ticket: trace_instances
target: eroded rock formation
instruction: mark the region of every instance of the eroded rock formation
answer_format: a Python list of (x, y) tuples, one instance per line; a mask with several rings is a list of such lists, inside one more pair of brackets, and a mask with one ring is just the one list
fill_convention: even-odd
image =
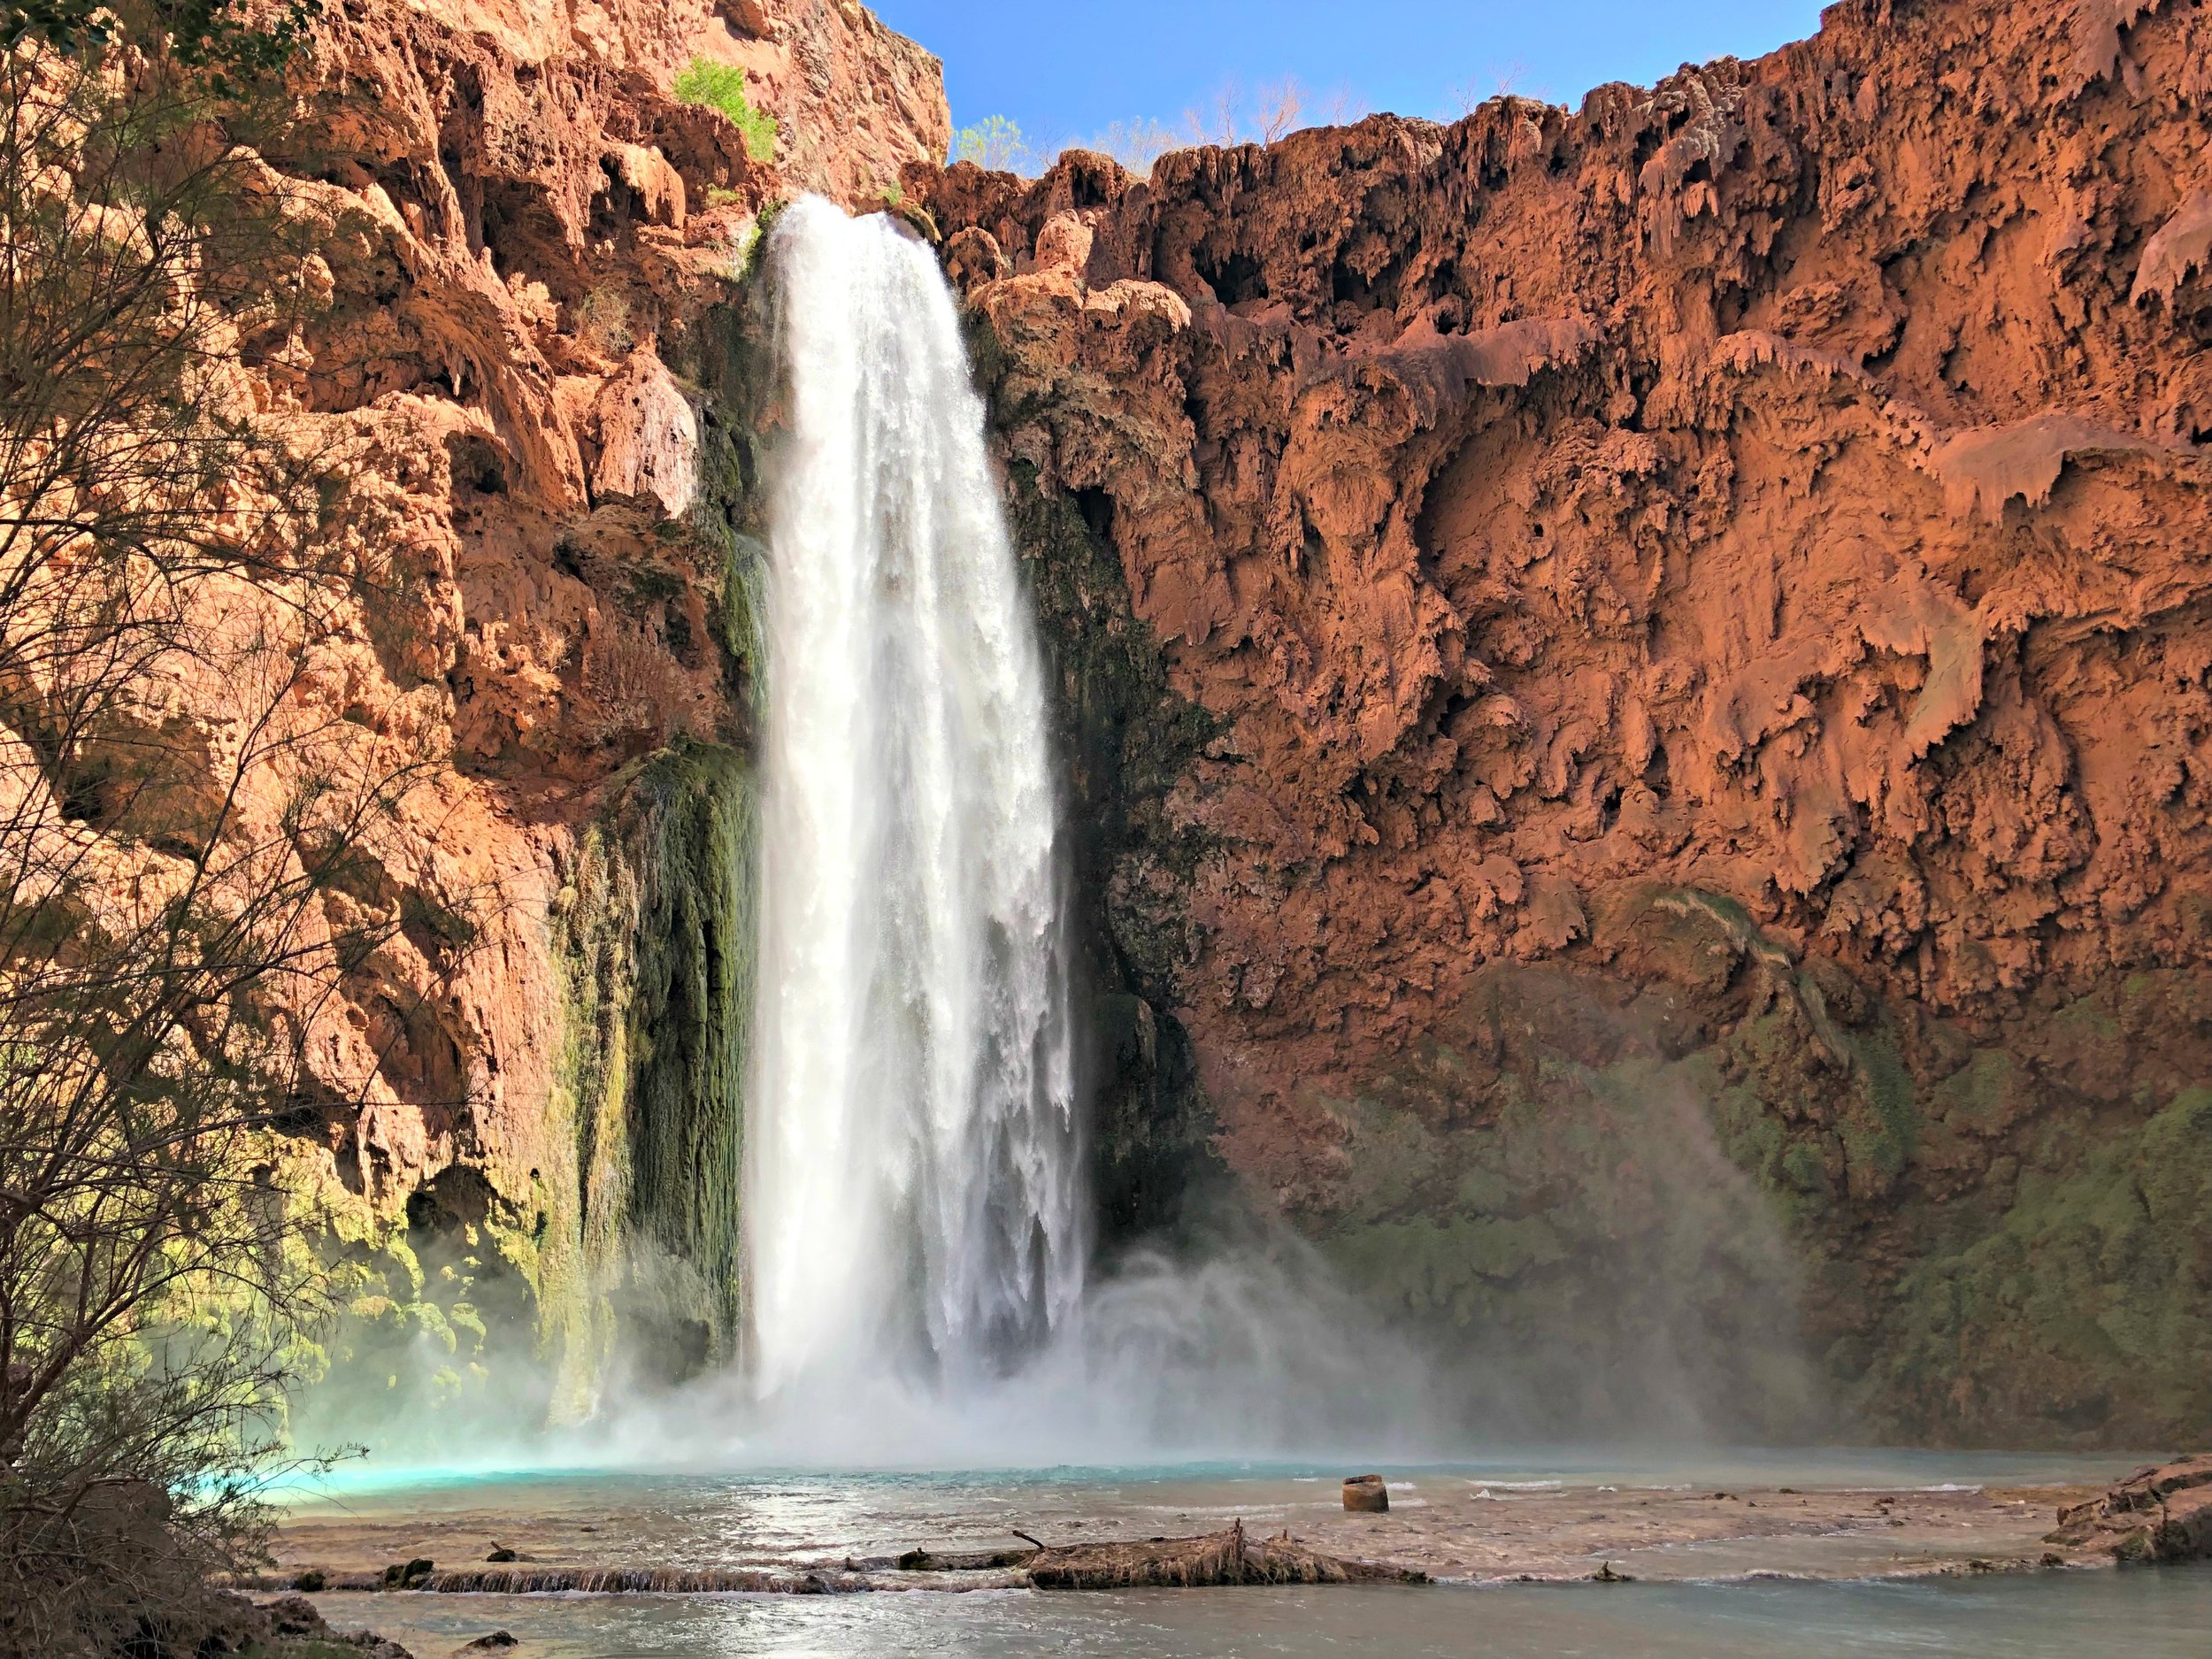
[[(266, 151), (267, 188), (317, 233), (311, 303), (280, 337), (245, 342), (240, 364), (255, 407), (297, 448), (331, 457), (337, 565), (359, 572), (358, 602), (317, 645), (302, 714), (419, 763), (368, 874), (327, 902), (405, 918), (401, 935), (349, 976), (313, 1057), (315, 1094), (276, 1146), (288, 1183), (326, 1213), (343, 1319), (329, 1354), (342, 1428), (484, 1393), (488, 1345), (523, 1362), (483, 1405), (514, 1427), (550, 1399), (580, 1409), (614, 1318), (643, 1314), (661, 1370), (695, 1370), (726, 1336), (735, 1277), (735, 1079), (749, 936), (741, 879), (747, 788), (750, 434), (731, 431), (724, 408), (750, 368), (731, 307), (765, 211), (803, 188), (877, 206), (904, 164), (942, 157), (949, 132), (937, 61), (852, 4), (354, 4), (330, 7), (294, 71), (295, 124)], [(700, 60), (743, 69), (749, 104), (776, 122), (772, 144), (673, 87)], [(603, 1294), (626, 1237), (666, 1254), (670, 1282)], [(235, 712), (219, 685), (185, 696), (214, 732)]]
[[(1534, 1360), (1552, 1397), (1629, 1415), (1678, 1390), (1746, 1423), (1853, 1407), (1857, 1431), (1964, 1440), (2155, 1440), (2212, 1416), (2212, 12), (2195, 3), (1846, 0), (1811, 42), (1590, 96), (1579, 113), (1507, 97), (1449, 127), (1385, 117), (1260, 147), (1170, 154), (1143, 180), (1078, 153), (1033, 183), (960, 166), (908, 170), (972, 312), (1022, 526), (1060, 652), (1109, 979), (1124, 988), (1108, 1117), (1132, 1216), (1160, 1209), (1158, 1144), (1190, 1149), (1202, 1094), (1242, 1189), (1298, 1221), (1386, 1300)], [(1160, 1081), (1167, 1046), (1203, 1087)]]
[[(242, 384), (277, 425), (341, 460), (342, 554), (376, 575), (307, 682), (317, 711), (431, 764), (350, 902), (407, 923), (346, 985), (311, 1101), (280, 1144), (288, 1179), (326, 1211), (346, 1297), (331, 1367), (399, 1410), (477, 1392), (498, 1420), (582, 1406), (618, 1317), (650, 1370), (680, 1375), (726, 1350), (737, 1291), (737, 1156), (750, 937), (747, 888), (758, 342), (731, 309), (763, 214), (800, 188), (902, 209), (964, 293), (1063, 694), (1080, 904), (1092, 933), (1100, 1207), (1122, 1236), (1169, 1223), (1214, 1178), (1306, 1231), (1379, 1300), (1429, 1323), (1504, 1415), (1962, 1440), (2131, 1442), (2200, 1429), (2212, 1412), (2211, 563), (2212, 16), (2199, 0), (1847, 0), (1815, 42), (1558, 108), (1504, 98), (1450, 127), (1386, 117), (1256, 148), (1171, 154), (1144, 180), (1079, 154), (1033, 183), (940, 165), (949, 127), (934, 61), (843, 0), (609, 6), (357, 0), (328, 12), (298, 79), (299, 122), (269, 175), (319, 231), (311, 313), (241, 350)], [(780, 132), (765, 159), (723, 112), (672, 93), (697, 58), (740, 67)], [(540, 1379), (474, 1367), (503, 1332)], [(219, 727), (220, 687), (179, 693)]]
[(2181, 1562), (2212, 1557), (2212, 1457), (2200, 1455), (2139, 1470), (2100, 1498), (2061, 1509), (2059, 1529), (2046, 1540), (2107, 1555), (2122, 1563)]

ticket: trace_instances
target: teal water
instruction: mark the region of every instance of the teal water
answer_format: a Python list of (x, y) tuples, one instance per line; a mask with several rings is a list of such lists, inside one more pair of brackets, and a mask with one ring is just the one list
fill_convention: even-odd
[[(641, 1497), (703, 1500), (795, 1489), (851, 1495), (860, 1504), (901, 1494), (992, 1493), (1224, 1482), (1293, 1482), (1340, 1478), (1341, 1461), (1225, 1460), (1051, 1467), (836, 1471), (816, 1468), (569, 1465), (525, 1468), (342, 1464), (326, 1475), (298, 1475), (272, 1492), (287, 1508), (306, 1515), (326, 1506), (365, 1514), (455, 1507), (537, 1509), (548, 1503)], [(1662, 1452), (1628, 1448), (1532, 1448), (1441, 1462), (1364, 1464), (1396, 1480), (1441, 1474), (1500, 1485), (1611, 1485), (1651, 1487), (1778, 1485), (1887, 1490), (1947, 1486), (2055, 1484), (2104, 1481), (2158, 1455), (1943, 1452), (1881, 1448), (1716, 1448)]]
[[(1022, 1591), (897, 1590), (840, 1596), (326, 1595), (317, 1599), (341, 1629), (372, 1627), (433, 1659), (500, 1628), (522, 1640), (518, 1659), (747, 1659), (753, 1655), (1058, 1655), (1060, 1659), (1214, 1659), (1214, 1655), (1479, 1655), (1494, 1659), (1828, 1659), (1828, 1655), (1973, 1655), (1975, 1659), (2055, 1659), (2113, 1652), (2136, 1659), (2212, 1659), (2212, 1569), (2105, 1570), (1835, 1582), (1893, 1570), (1890, 1533), (1861, 1532), (1665, 1546), (1616, 1557), (1642, 1582), (1613, 1586), (1448, 1583), (1420, 1589), (1244, 1590), (1056, 1595)], [(1226, 1461), (1195, 1464), (954, 1471), (355, 1471), (286, 1496), (290, 1520), (311, 1533), (358, 1534), (445, 1558), (526, 1523), (584, 1558), (687, 1565), (776, 1564), (1012, 1542), (1015, 1528), (1053, 1538), (1138, 1537), (1215, 1530), (1236, 1516), (1264, 1530), (1341, 1521), (1337, 1465)], [(2109, 1482), (2131, 1458), (1840, 1450), (1650, 1453), (1563, 1448), (1514, 1452), (1449, 1463), (1384, 1469), (1398, 1514), (1463, 1502), (1475, 1486), (1502, 1499), (1583, 1490), (1933, 1491)], [(1967, 1532), (1919, 1554), (1959, 1567), (1988, 1544)]]
[(933, 1654), (995, 1659), (1044, 1654), (1068, 1659), (1300, 1659), (1357, 1653), (1398, 1659), (1473, 1655), (1501, 1659), (2078, 1659), (2110, 1654), (2133, 1659), (2206, 1659), (2212, 1652), (2212, 1568), (2057, 1572), (2014, 1578), (1831, 1584), (1799, 1582), (1366, 1590), (1145, 1592), (1088, 1596), (1010, 1592), (809, 1597), (326, 1596), (317, 1599), (342, 1629), (371, 1623), (428, 1659), (500, 1628), (522, 1640), (518, 1659), (879, 1659)]
[[(1022, 1534), (1063, 1540), (1217, 1532), (1240, 1517), (1250, 1527), (1321, 1537), (1341, 1516), (1339, 1463), (1217, 1462), (1185, 1464), (953, 1471), (364, 1471), (288, 1493), (288, 1562), (429, 1557), (478, 1560), (486, 1540), (511, 1537), (544, 1558), (687, 1568), (783, 1567), (841, 1558), (887, 1558), (912, 1548), (985, 1549), (1011, 1547)], [(1463, 1527), (1476, 1494), (1502, 1502), (1590, 1489), (1645, 1494), (1791, 1486), (1803, 1492), (1929, 1491), (2108, 1483), (2131, 1466), (2127, 1458), (1873, 1451), (1705, 1451), (1691, 1456), (1555, 1449), (1418, 1466), (1371, 1465), (1389, 1480), (1398, 1516), (1450, 1515)], [(1732, 1544), (1718, 1541), (1617, 1552), (1639, 1578), (1736, 1578), (1764, 1570), (1836, 1578), (1895, 1571), (1895, 1538), (1862, 1532)], [(1964, 1561), (1999, 1548), (1978, 1532), (1917, 1539), (1911, 1548), (1924, 1564)], [(2015, 1546), (2025, 1549), (2037, 1532), (2029, 1525)]]

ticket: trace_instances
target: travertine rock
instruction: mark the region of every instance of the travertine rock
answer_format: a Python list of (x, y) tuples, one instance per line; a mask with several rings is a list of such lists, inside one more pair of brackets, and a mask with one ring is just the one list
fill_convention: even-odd
[(699, 425), (691, 405), (649, 346), (635, 348), (620, 373), (605, 381), (595, 405), (599, 426), (599, 456), (593, 477), (594, 495), (599, 498), (651, 496), (669, 518), (677, 518), (691, 503), (698, 488)]
[(1381, 1476), (1367, 1475), (1346, 1479), (1342, 1483), (1342, 1506), (1348, 1511), (1368, 1513), (1387, 1513), (1389, 1509), (1388, 1486)]
[[(324, 12), (294, 73), (296, 127), (269, 150), (265, 188), (313, 233), (304, 315), (234, 344), (240, 407), (326, 472), (334, 510), (319, 557), (351, 579), (355, 597), (321, 626), (284, 711), (342, 774), (406, 773), (405, 798), (375, 822), (360, 876), (325, 900), (330, 924), (399, 919), (392, 944), (348, 971), (340, 995), (313, 1011), (304, 1115), (274, 1149), (288, 1184), (331, 1214), (334, 1282), (403, 1356), (426, 1331), (467, 1382), (488, 1321), (511, 1315), (556, 1371), (586, 1256), (585, 1191), (598, 1181), (592, 1225), (616, 1228), (624, 1171), (582, 1166), (595, 1142), (576, 1121), (579, 1056), (599, 1033), (575, 1032), (579, 971), (557, 949), (594, 821), (641, 757), (678, 738), (742, 741), (726, 525), (742, 465), (710, 404), (734, 351), (726, 306), (764, 208), (804, 188), (872, 206), (903, 164), (942, 157), (949, 130), (937, 62), (855, 4), (502, 0), (344, 0)], [(145, 688), (145, 722), (222, 760), (240, 743), (253, 699), (212, 672)], [(751, 100), (779, 123), (775, 156), (757, 160), (725, 114), (675, 98), (674, 78), (695, 57), (743, 66)], [(219, 627), (297, 629), (283, 604), (208, 583), (194, 600)], [(113, 902), (159, 902), (161, 856), (115, 848)], [(271, 772), (245, 823), (276, 835), (288, 780)]]
[[(1120, 972), (1187, 1028), (1233, 1170), (1416, 1308), (1478, 1324), (1580, 1248), (1424, 1243), (1417, 1266), (1381, 1238), (1472, 1239), (1550, 1217), (1540, 1163), (1474, 1177), (1514, 1110), (1636, 1060), (1712, 1105), (1732, 1164), (1753, 1170), (1803, 1246), (1809, 1346), (1891, 1431), (1977, 1438), (2162, 1433), (2212, 1406), (2178, 1349), (2146, 1348), (2161, 1383), (2072, 1334), (2004, 1265), (2015, 1230), (2083, 1262), (2149, 1251), (2148, 1295), (2202, 1339), (2212, 1158), (2162, 1164), (2177, 1197), (2140, 1242), (2084, 1196), (2162, 1135), (2194, 1149), (2194, 1086), (2212, 1073), (2212, 281), (2205, 272), (2212, 23), (2198, 5), (1846, 0), (1810, 42), (1590, 96), (1579, 113), (1508, 97), (1448, 127), (1385, 116), (1260, 147), (1168, 154), (1144, 180), (1079, 153), (1033, 184), (961, 166), (909, 170), (979, 323), (1010, 465), (1110, 549), (1172, 690), (1203, 722), (1097, 873)], [(1548, 962), (1596, 1010), (1509, 1065), (1483, 1000)], [(1073, 664), (1099, 628), (1083, 601), (1057, 623)], [(1964, 1103), (2001, 1071), (2001, 1112)]]
[(2060, 1528), (2047, 1540), (2108, 1554), (2124, 1563), (2177, 1562), (2212, 1558), (2212, 1456), (2198, 1455), (2139, 1470), (2101, 1498), (2060, 1510)]

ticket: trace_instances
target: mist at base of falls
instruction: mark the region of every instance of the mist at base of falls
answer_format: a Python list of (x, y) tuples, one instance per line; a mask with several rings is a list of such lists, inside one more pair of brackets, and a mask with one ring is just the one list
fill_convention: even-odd
[[(1279, 1224), (1192, 1217), (1207, 1244), (1092, 1263), (1045, 677), (949, 294), (931, 256), (879, 216), (853, 221), (826, 202), (798, 202), (772, 232), (779, 342), (788, 381), (767, 592), (758, 998), (743, 1106), (745, 1322), (734, 1363), (671, 1386), (667, 1351), (614, 1353), (582, 1399), (514, 1343), (461, 1410), (407, 1415), (397, 1400), (450, 1397), (452, 1344), (425, 1333), (409, 1358), (322, 1384), (297, 1420), (303, 1446), (365, 1440), (384, 1467), (903, 1470), (1140, 1466), (1234, 1460), (1411, 1463), (1519, 1443), (1717, 1443), (1766, 1432), (1721, 1385), (1747, 1376), (1800, 1391), (1786, 1257), (1759, 1195), (1715, 1145), (1702, 1102), (1665, 1089), (1603, 1107), (1591, 1146), (1637, 1148), (1641, 1210), (1587, 1170), (1593, 1200), (1571, 1284), (1496, 1262), (1449, 1275), (1411, 1256), (1355, 1289), (1318, 1250)], [(660, 1294), (700, 1271), (632, 1239), (577, 1287), (645, 1347)], [(1690, 1292), (1720, 1265), (1733, 1317), (1716, 1323)], [(1507, 1337), (1493, 1302), (1524, 1294), (1537, 1314)], [(1554, 1157), (1551, 1185), (1579, 1177)], [(1426, 1325), (1412, 1336), (1384, 1308)]]
[(1437, 1455), (1453, 1442), (1419, 1357), (1306, 1261), (1238, 1256), (1185, 1266), (1144, 1253), (1095, 1284), (1062, 1333), (1018, 1371), (952, 1389), (922, 1386), (894, 1372), (849, 1374), (761, 1401), (737, 1373), (703, 1378), (659, 1396), (614, 1402), (592, 1438), (619, 1463), (704, 1459), (741, 1466), (851, 1470), (1105, 1467), (1325, 1455), (1409, 1458)]
[[(383, 1391), (381, 1378), (319, 1393), (319, 1409), (301, 1425), (304, 1448), (366, 1442), (370, 1470), (916, 1471), (1150, 1466), (1341, 1458), (1392, 1463), (1445, 1457), (1471, 1446), (1462, 1414), (1449, 1409), (1423, 1355), (1340, 1285), (1309, 1246), (1278, 1239), (1269, 1248), (1244, 1244), (1194, 1263), (1142, 1250), (1093, 1279), (1084, 1298), (1053, 1340), (1007, 1373), (949, 1386), (892, 1367), (817, 1377), (809, 1386), (763, 1396), (742, 1366), (715, 1370), (674, 1385), (657, 1377), (650, 1357), (617, 1352), (582, 1419), (541, 1426), (501, 1410), (425, 1414), (378, 1432), (358, 1409)], [(528, 1362), (514, 1354), (495, 1362), (494, 1397), (518, 1391)], [(421, 1361), (426, 1372), (446, 1356), (426, 1343)]]

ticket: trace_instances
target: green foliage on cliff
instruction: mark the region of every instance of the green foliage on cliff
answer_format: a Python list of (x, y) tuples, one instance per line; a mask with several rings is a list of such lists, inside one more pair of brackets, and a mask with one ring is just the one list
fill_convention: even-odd
[(2132, 1131), (2078, 1120), (2047, 1168), (2019, 1168), (2011, 1200), (1992, 1230), (1919, 1263), (1899, 1282), (1884, 1354), (1871, 1377), (1873, 1386), (1972, 1435), (1980, 1423), (2043, 1421), (2051, 1437), (2102, 1436), (2116, 1418), (2143, 1434), (2212, 1420), (2212, 1087), (2189, 1089)]
[(1002, 115), (994, 114), (973, 125), (957, 129), (952, 140), (950, 161), (972, 163), (988, 171), (1030, 175), (1041, 170), (1042, 160), (1026, 139), (1019, 125)]
[(672, 89), (679, 102), (716, 109), (735, 125), (742, 135), (748, 155), (756, 162), (768, 162), (773, 158), (779, 127), (772, 116), (753, 105), (746, 96), (746, 74), (741, 68), (695, 56), (675, 78)]
[[(296, 1247), (328, 1300), (333, 1316), (294, 1348), (287, 1437), (295, 1447), (353, 1447), (372, 1455), (434, 1461), (510, 1446), (546, 1417), (560, 1379), (564, 1330), (541, 1334), (541, 1312), (564, 1307), (565, 1239), (572, 1236), (572, 1179), (553, 1141), (549, 1169), (533, 1169), (519, 1202), (503, 1197), (476, 1168), (452, 1165), (415, 1193), (396, 1217), (341, 1177), (319, 1143), (273, 1134), (263, 1149), (273, 1179), (303, 1225)], [(566, 1100), (556, 1088), (555, 1111), (565, 1112)]]
[(533, 1278), (538, 1294), (538, 1345), (557, 1377), (550, 1409), (556, 1419), (574, 1418), (588, 1410), (616, 1333), (598, 1282), (615, 1256), (627, 1181), (628, 1002), (636, 880), (603, 820), (588, 827), (549, 921), (553, 960), (560, 976), (563, 1037), (542, 1137), (541, 1175), (547, 1199)]

